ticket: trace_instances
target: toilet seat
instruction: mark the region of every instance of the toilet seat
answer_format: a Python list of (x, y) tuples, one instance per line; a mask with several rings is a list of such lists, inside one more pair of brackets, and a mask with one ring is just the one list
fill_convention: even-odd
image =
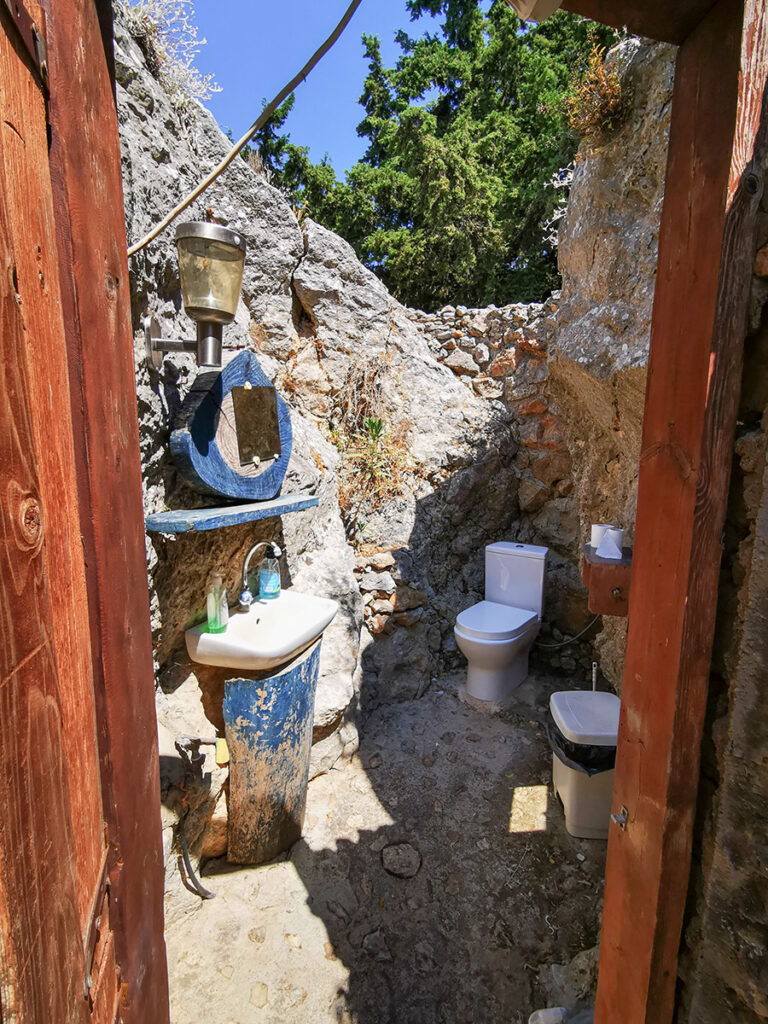
[(467, 636), (475, 639), (501, 641), (514, 639), (524, 633), (531, 624), (538, 621), (537, 613), (528, 610), (483, 600), (458, 614), (456, 621), (457, 627)]

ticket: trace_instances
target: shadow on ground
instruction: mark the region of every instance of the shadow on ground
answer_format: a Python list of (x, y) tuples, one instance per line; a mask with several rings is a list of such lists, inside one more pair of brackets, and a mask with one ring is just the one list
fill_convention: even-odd
[(561, 809), (550, 791), (551, 759), (542, 726), (533, 719), (514, 716), (492, 718), (462, 705), (453, 693), (437, 688), (420, 700), (377, 710), (366, 720), (359, 757), (345, 780), (337, 772), (315, 782), (305, 836), (290, 856), (307, 890), (309, 908), (324, 921), (335, 954), (350, 973), (334, 1004), (336, 1020), (358, 1024), (446, 1024), (524, 1021), (537, 1005), (537, 972), (545, 962), (566, 960), (597, 942), (604, 844), (575, 841), (565, 833)]
[(311, 782), (304, 835), (284, 860), (259, 868), (233, 870), (224, 863), (211, 863), (205, 883), (218, 895), (168, 930), (174, 1024), (197, 1023), (202, 999), (215, 1006), (220, 1024), (318, 1024), (322, 1021), (367, 1024), (521, 1024), (542, 1002), (537, 973), (546, 963), (564, 963), (597, 941), (605, 844), (572, 839), (564, 830), (562, 811), (551, 791), (551, 759), (541, 720), (554, 680), (530, 679), (516, 713), (490, 717), (461, 703), (453, 687), (436, 685), (423, 698), (376, 709), (364, 723), (362, 746), (351, 764)]

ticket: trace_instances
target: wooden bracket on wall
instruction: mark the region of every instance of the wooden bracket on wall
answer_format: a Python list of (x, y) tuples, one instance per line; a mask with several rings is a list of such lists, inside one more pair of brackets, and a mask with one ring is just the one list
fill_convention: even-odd
[(596, 615), (627, 616), (632, 568), (632, 548), (622, 548), (623, 556), (620, 560), (600, 557), (590, 545), (585, 545), (582, 549), (582, 582), (588, 590), (588, 610)]

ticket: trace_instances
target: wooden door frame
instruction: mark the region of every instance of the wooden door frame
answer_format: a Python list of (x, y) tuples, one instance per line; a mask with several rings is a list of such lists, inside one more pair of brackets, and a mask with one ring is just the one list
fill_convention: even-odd
[(678, 955), (691, 865), (693, 828), (718, 590), (718, 578), (740, 387), (749, 295), (768, 140), (768, 22), (763, 0), (566, 0), (564, 8), (615, 25), (628, 24), (632, 31), (679, 45), (653, 315), (640, 463), (633, 573), (614, 796), (615, 821), (609, 839), (595, 1024), (668, 1024), (673, 1018)]
[(116, 952), (121, 974), (121, 1020), (126, 1024), (168, 1024), (168, 991), (163, 922), (164, 869), (161, 834), (159, 772), (137, 404), (119, 136), (114, 92), (111, 0), (40, 0), (45, 13), (48, 52), (50, 147), (63, 311), (66, 330), (81, 532), (86, 558), (86, 575), (105, 817), (111, 852), (109, 864)]

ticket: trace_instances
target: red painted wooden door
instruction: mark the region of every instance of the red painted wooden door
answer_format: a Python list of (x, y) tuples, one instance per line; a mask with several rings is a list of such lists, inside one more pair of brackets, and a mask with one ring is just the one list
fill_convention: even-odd
[[(73, 251), (86, 246), (98, 259), (97, 231), (124, 254), (124, 236), (94, 216), (98, 196), (86, 178), (81, 184), (93, 197), (88, 240), (61, 194), (69, 185), (54, 146), (56, 97), (56, 72), (50, 75), (51, 95), (47, 97), (40, 71), (4, 5), (0, 3), (0, 1024), (70, 1024), (76, 1022), (166, 1024), (168, 1018), (162, 921), (162, 890), (155, 744), (152, 730), (151, 671), (147, 599), (122, 599), (123, 635), (105, 635), (112, 622), (101, 610), (92, 575), (100, 568), (101, 552), (87, 531), (98, 517), (82, 474), (120, 463), (120, 450), (133, 445), (131, 500), (140, 490), (137, 436), (115, 436), (107, 446), (87, 445), (90, 417), (72, 383), (81, 376), (81, 355), (72, 344), (84, 331), (68, 290), (81, 284), (61, 242), (64, 237)], [(68, 114), (84, 121), (88, 86), (95, 84), (112, 101), (97, 8), (88, 3), (60, 3), (60, 17), (74, 36), (60, 44), (52, 66), (64, 69), (83, 98)], [(105, 110), (110, 135), (82, 153), (102, 186), (111, 189), (119, 225), (122, 208), (114, 110)], [(132, 574), (124, 594), (142, 585), (141, 517), (132, 506), (133, 544), (121, 538), (118, 557), (132, 558)], [(108, 658), (121, 649), (127, 672), (143, 677), (140, 700), (108, 666)], [(115, 325), (95, 297), (88, 300), (100, 341), (108, 339)], [(133, 394), (132, 367), (123, 359), (102, 372), (121, 375), (120, 392)], [(136, 430), (135, 410), (127, 403), (118, 413)], [(22, 8), (42, 27), (42, 12), (27, 0)], [(78, 81), (78, 61), (86, 62), (91, 82)], [(144, 803), (143, 813), (136, 812), (120, 788)], [(97, 111), (82, 131), (97, 129), (104, 117)], [(133, 700), (137, 713), (120, 716), (120, 709)], [(93, 287), (104, 287), (104, 258)], [(130, 348), (130, 322), (122, 319), (124, 340)], [(147, 650), (131, 661), (131, 643)], [(120, 503), (106, 484), (103, 500)], [(135, 770), (123, 755), (130, 748)]]

